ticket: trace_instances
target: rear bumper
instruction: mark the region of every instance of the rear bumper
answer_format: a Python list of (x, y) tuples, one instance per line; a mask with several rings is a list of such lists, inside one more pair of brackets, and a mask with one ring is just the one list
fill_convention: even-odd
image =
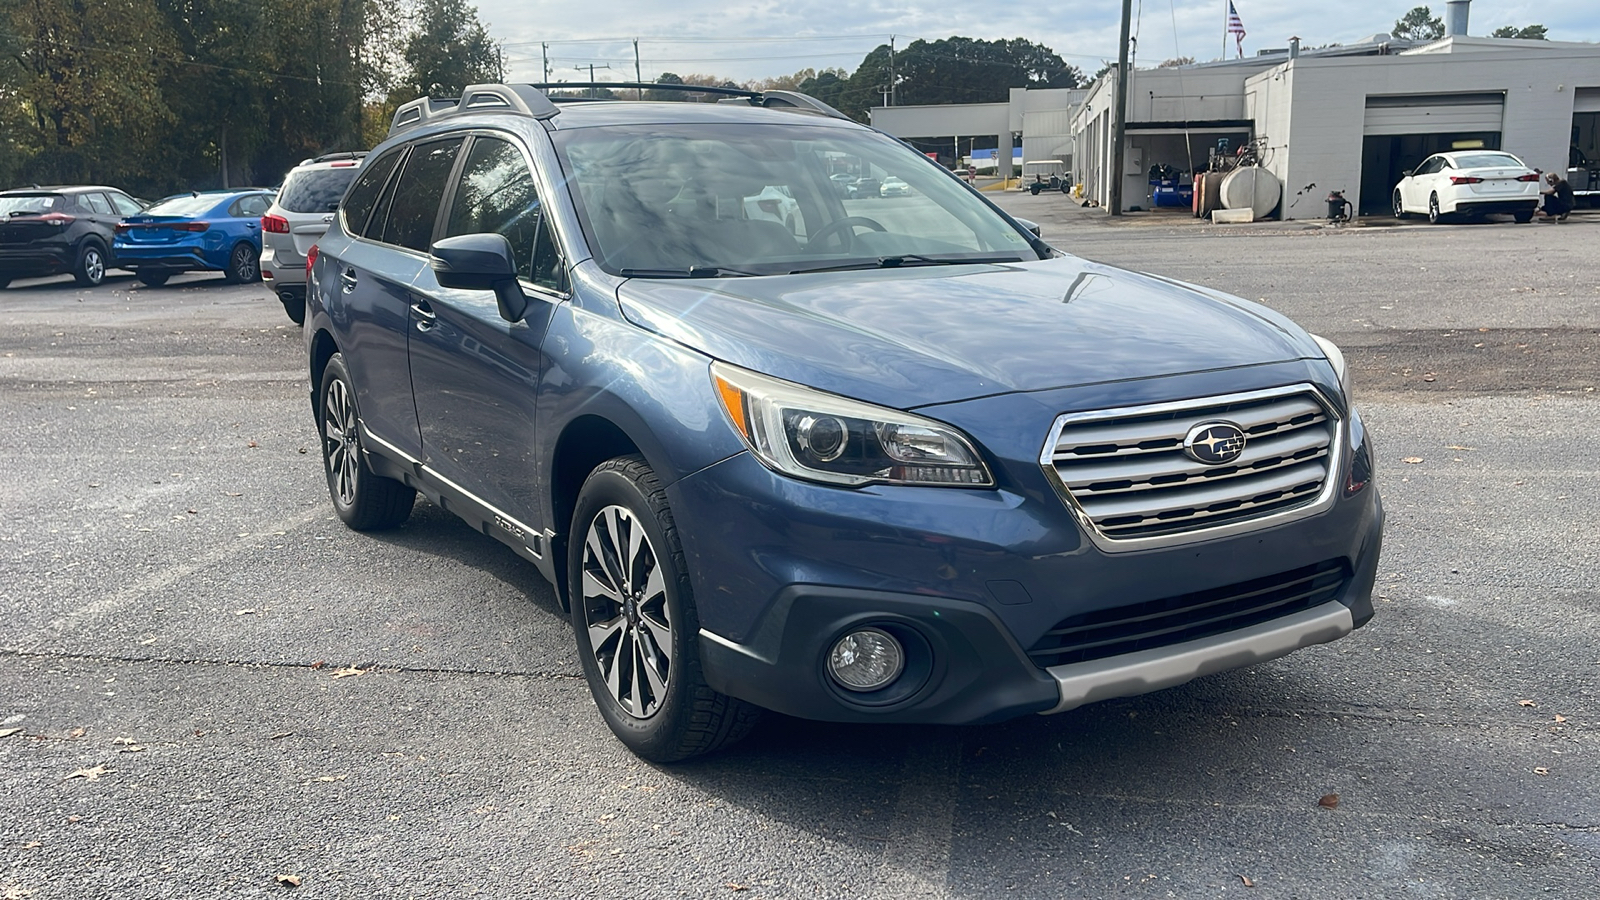
[(1455, 211), (1481, 213), (1501, 212), (1510, 213), (1535, 211), (1540, 203), (1538, 198), (1519, 197), (1512, 199), (1480, 200), (1467, 199), (1458, 201), (1455, 207)]
[(70, 248), (64, 246), (26, 247), (0, 248), (0, 276), (8, 278), (19, 278), (59, 274), (71, 271), (74, 260)]
[(222, 266), (214, 265), (203, 256), (201, 248), (164, 247), (160, 248), (147, 248), (118, 246), (116, 253), (116, 263), (119, 267), (135, 271), (146, 270), (158, 270), (175, 272), (199, 270), (210, 271), (222, 271)]
[(305, 273), (305, 258), (301, 257), (275, 247), (269, 242), (264, 242), (260, 263), (263, 274), (270, 273), (270, 280), (277, 289), (294, 287), (298, 289), (300, 296), (304, 297)]

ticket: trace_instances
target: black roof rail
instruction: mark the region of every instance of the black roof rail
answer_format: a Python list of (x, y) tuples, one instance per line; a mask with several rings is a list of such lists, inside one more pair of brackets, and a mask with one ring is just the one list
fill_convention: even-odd
[(500, 111), (546, 121), (560, 113), (557, 103), (592, 101), (599, 98), (575, 97), (550, 97), (544, 92), (553, 90), (596, 89), (666, 90), (724, 96), (718, 102), (810, 112), (850, 121), (847, 115), (811, 96), (793, 91), (757, 91), (732, 87), (626, 82), (561, 82), (526, 84), (484, 84), (467, 86), (460, 99), (420, 98), (401, 105), (395, 112), (389, 131), (389, 135), (444, 117), (487, 111)]
[(480, 84), (467, 86), (460, 99), (420, 98), (401, 105), (395, 112), (389, 131), (390, 136), (402, 131), (442, 117), (488, 111), (497, 111), (539, 119), (550, 119), (560, 112), (542, 92), (528, 85)]
[(320, 155), (309, 161), (312, 162), (322, 162), (340, 160), (358, 160), (364, 158), (368, 153), (368, 151), (337, 151)]

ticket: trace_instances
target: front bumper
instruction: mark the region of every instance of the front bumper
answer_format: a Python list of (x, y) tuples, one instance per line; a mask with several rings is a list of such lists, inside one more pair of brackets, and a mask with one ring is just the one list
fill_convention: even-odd
[[(1084, 703), (1143, 693), (1338, 638), (1372, 617), (1371, 592), (1380, 551), (1383, 514), (1375, 486), (1336, 501), (1326, 513), (1262, 530), (1137, 553), (1105, 554), (1084, 537), (1058, 497), (1047, 491), (880, 487), (852, 491), (813, 485), (778, 476), (744, 453), (675, 482), (668, 490), (692, 574), (701, 624), (700, 647), (705, 676), (714, 689), (793, 716), (830, 721), (967, 724), (1070, 709)], [(1335, 595), (1317, 607), (1223, 633), (1115, 656), (1046, 667), (1027, 653), (1053, 628), (1072, 615), (1119, 610), (1198, 591), (1214, 590), (1336, 559), (1348, 574)], [(858, 694), (839, 688), (825, 672), (825, 657), (839, 637), (865, 624), (891, 631), (906, 648), (908, 675), (877, 694)]]

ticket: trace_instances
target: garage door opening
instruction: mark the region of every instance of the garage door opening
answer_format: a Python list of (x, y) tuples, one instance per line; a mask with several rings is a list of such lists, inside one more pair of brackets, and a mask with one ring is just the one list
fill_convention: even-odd
[(1391, 212), (1391, 199), (1394, 188), (1406, 172), (1413, 169), (1428, 157), (1436, 153), (1452, 150), (1479, 149), (1500, 150), (1500, 132), (1464, 132), (1449, 134), (1369, 135), (1364, 138), (1363, 145), (1359, 214), (1364, 215), (1379, 215)]

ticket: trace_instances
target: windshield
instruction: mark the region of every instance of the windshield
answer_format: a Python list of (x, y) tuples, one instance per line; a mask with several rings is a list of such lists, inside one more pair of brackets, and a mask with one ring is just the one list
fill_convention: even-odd
[(64, 198), (60, 195), (48, 194), (50, 195), (16, 195), (0, 197), (0, 216), (40, 214), (64, 208)]
[(1515, 157), (1508, 154), (1496, 153), (1487, 153), (1456, 157), (1456, 167), (1461, 169), (1491, 167), (1523, 167), (1522, 162)]
[[(692, 125), (640, 125), (587, 128), (555, 133), (557, 149), (570, 176), (584, 229), (599, 264), (612, 273), (667, 276), (772, 274), (863, 266), (1039, 259), (1028, 238), (948, 173), (894, 140), (866, 130), (809, 125), (699, 123)], [(884, 195), (883, 184), (906, 186), (892, 197)]]
[(341, 166), (330, 168), (299, 170), (290, 174), (277, 198), (277, 205), (285, 211), (300, 213), (332, 212), (336, 210), (345, 191), (359, 170), (354, 165), (347, 163)]
[(219, 203), (221, 199), (218, 195), (185, 195), (166, 198), (145, 210), (143, 214), (158, 216), (194, 216), (208, 211)]

